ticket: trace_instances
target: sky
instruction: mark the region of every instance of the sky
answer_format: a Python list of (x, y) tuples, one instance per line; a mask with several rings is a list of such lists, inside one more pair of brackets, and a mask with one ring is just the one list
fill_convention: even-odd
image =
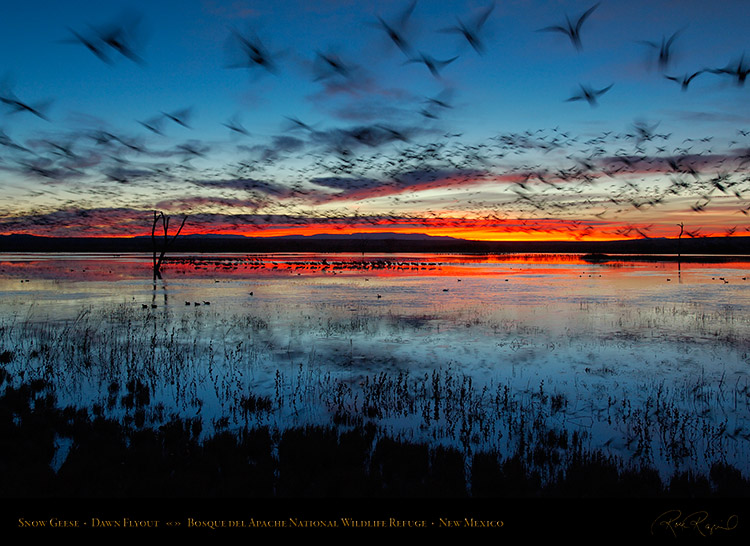
[(187, 215), (183, 233), (216, 233), (255, 236), (386, 231), (444, 235), (480, 240), (597, 240), (654, 237), (747, 235), (750, 228), (750, 85), (743, 81), (750, 65), (747, 34), (750, 17), (747, 1), (650, 0), (614, 1), (459, 0), (375, 1), (360, 0), (250, 1), (188, 0), (111, 2), (32, 0), (5, 5), (0, 25), (0, 234), (24, 233), (48, 236), (128, 236), (149, 234), (155, 209), (179, 222)]

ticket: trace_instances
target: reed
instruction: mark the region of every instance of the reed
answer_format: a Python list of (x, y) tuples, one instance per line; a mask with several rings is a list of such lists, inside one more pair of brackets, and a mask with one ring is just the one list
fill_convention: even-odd
[[(602, 385), (615, 385), (616, 378), (606, 362), (590, 367), (574, 390), (552, 378), (477, 377), (463, 372), (460, 361), (426, 371), (400, 368), (366, 371), (343, 357), (337, 366), (320, 364), (330, 353), (309, 351), (307, 360), (279, 361), (278, 354), (292, 354), (268, 319), (253, 314), (222, 322), (199, 316), (144, 315), (123, 306), (108, 311), (84, 310), (68, 322), (8, 320), (0, 326), (0, 419), (2, 423), (2, 466), (9, 477), (2, 486), (2, 495), (159, 496), (477, 496), (734, 496), (747, 494), (750, 389), (746, 381), (714, 380), (703, 374), (678, 382), (645, 380), (605, 390)], [(322, 341), (333, 335), (370, 334), (385, 326), (371, 316), (355, 321), (317, 323)], [(400, 325), (385, 333), (428, 328), (429, 317)], [(503, 327), (518, 333), (518, 324)]]

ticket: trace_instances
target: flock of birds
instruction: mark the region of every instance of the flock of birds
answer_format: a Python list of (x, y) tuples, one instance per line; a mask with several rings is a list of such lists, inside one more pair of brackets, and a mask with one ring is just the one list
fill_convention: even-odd
[[(144, 135), (100, 129), (61, 133), (60, 139), (17, 141), (0, 128), (0, 169), (12, 175), (31, 177), (43, 183), (18, 198), (30, 208), (18, 219), (8, 205), (0, 213), (2, 231), (28, 231), (62, 221), (69, 226), (99, 224), (110, 215), (103, 203), (133, 211), (161, 208), (190, 211), (193, 230), (217, 225), (259, 229), (267, 225), (345, 225), (420, 224), (426, 227), (474, 224), (502, 230), (561, 230), (584, 237), (607, 220), (619, 236), (649, 236), (649, 226), (615, 224), (619, 214), (659, 206), (673, 200), (689, 201), (692, 212), (703, 212), (717, 199), (730, 214), (750, 214), (746, 193), (750, 189), (748, 131), (739, 129), (727, 149), (713, 149), (711, 135), (675, 142), (670, 132), (659, 132), (659, 123), (635, 122), (629, 131), (580, 136), (557, 128), (503, 133), (477, 144), (467, 143), (462, 134), (417, 122), (402, 127), (382, 122), (322, 130), (293, 116), (286, 117), (286, 131), (258, 143), (237, 115), (220, 123), (236, 138), (236, 161), (212, 165), (212, 146), (195, 137), (167, 149), (151, 148), (145, 135), (164, 137), (171, 127), (192, 131), (193, 106), (156, 112), (135, 121)], [(112, 65), (119, 58), (145, 65), (138, 41), (141, 19), (136, 16), (85, 31), (71, 28), (62, 43), (83, 47), (103, 62)], [(408, 31), (418, 3), (414, 1), (395, 18), (376, 17), (370, 25), (403, 54), (402, 65), (419, 64), (436, 80), (459, 56), (437, 58), (415, 47)], [(669, 73), (674, 47), (681, 30), (656, 41), (640, 42), (654, 53), (661, 75), (686, 90), (695, 79), (707, 73), (726, 77), (743, 87), (750, 68), (744, 57), (721, 68), (702, 68), (680, 76)], [(253, 33), (230, 29), (228, 69), (258, 70), (278, 75), (284, 52), (273, 52)], [(355, 85), (360, 67), (333, 51), (316, 50), (311, 64), (313, 81), (326, 85)], [(439, 34), (455, 36), (480, 56), (489, 49), (483, 31), (496, 6), (492, 3), (470, 18), (456, 17), (456, 24), (438, 29)], [(598, 2), (578, 16), (536, 30), (566, 35), (576, 52), (583, 52), (587, 27), (600, 6)], [(0, 88), (0, 100), (9, 114), (29, 115), (54, 124), (48, 113), (49, 102), (32, 103), (16, 96), (8, 82)], [(423, 99), (416, 114), (428, 122), (455, 108), (450, 88)], [(615, 83), (597, 89), (583, 84), (567, 101), (584, 101), (595, 107)], [(57, 197), (55, 205), (35, 204), (34, 198), (44, 195)], [(443, 192), (435, 203), (422, 196), (422, 189)], [(384, 201), (388, 210), (366, 214), (355, 209), (379, 205), (382, 210)], [(725, 235), (749, 230), (739, 220)], [(700, 229), (684, 230), (687, 236), (701, 236)], [(549, 218), (556, 218), (560, 221), (551, 229)], [(134, 229), (145, 231), (146, 221)]]

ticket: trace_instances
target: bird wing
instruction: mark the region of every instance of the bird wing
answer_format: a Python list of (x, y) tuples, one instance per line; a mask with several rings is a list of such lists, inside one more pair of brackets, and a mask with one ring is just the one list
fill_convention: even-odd
[(579, 31), (583, 23), (593, 12), (600, 4), (601, 3), (598, 3), (594, 5), (581, 15), (576, 24), (576, 31)]
[(480, 15), (475, 24), (477, 29), (481, 28), (485, 23), (492, 11), (494, 10), (495, 4), (493, 3)]
[(562, 32), (566, 34), (570, 34), (569, 30), (566, 28), (560, 25), (552, 25), (554, 26), (550, 26), (538, 29), (537, 32), (548, 31), (557, 31)]
[(680, 33), (682, 31), (676, 31), (676, 32), (672, 34), (672, 36), (668, 39), (666, 43), (666, 47), (668, 48), (670, 47), (672, 43)]

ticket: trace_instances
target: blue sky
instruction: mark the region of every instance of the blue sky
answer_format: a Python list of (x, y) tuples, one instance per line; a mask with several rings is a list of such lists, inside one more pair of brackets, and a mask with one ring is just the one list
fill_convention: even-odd
[[(0, 212), (3, 232), (76, 233), (129, 233), (138, 225), (140, 212), (160, 207), (174, 214), (190, 213), (195, 230), (262, 228), (282, 229), (335, 219), (340, 225), (361, 214), (373, 219), (371, 224), (421, 230), (443, 217), (459, 222), (479, 219), (584, 221), (588, 227), (605, 219), (610, 235), (631, 225), (650, 225), (667, 215), (701, 214), (690, 225), (743, 230), (747, 176), (742, 157), (750, 124), (748, 88), (726, 73), (700, 72), (685, 90), (668, 78), (737, 65), (745, 52), (750, 11), (745, 1), (602, 1), (581, 25), (581, 50), (564, 33), (539, 29), (574, 20), (596, 3), (573, 1), (417, 1), (403, 23), (398, 22), (412, 4), (401, 1), (248, 1), (56, 2), (32, 0), (7, 6), (0, 24), (2, 96), (39, 109), (16, 112), (10, 102), (0, 105), (0, 126), (5, 144), (0, 150), (0, 186), (9, 198)], [(656, 157), (700, 164), (702, 179), (693, 178), (680, 194), (655, 191), (652, 186), (669, 182), (676, 172), (656, 167), (612, 174), (610, 167), (624, 155), (650, 163)], [(574, 182), (559, 176), (553, 193), (520, 185), (531, 172), (567, 172), (591, 160), (598, 187), (586, 190), (596, 206), (582, 204), (579, 169)], [(254, 63), (238, 69), (248, 56), (237, 36), (263, 47), (273, 62), (273, 71)], [(483, 47), (476, 51), (462, 35), (445, 29), (472, 23), (490, 9), (479, 33)], [(100, 40), (112, 28), (120, 29), (137, 56), (127, 57)], [(405, 53), (387, 36), (383, 23), (399, 28), (412, 49)], [(625, 211), (612, 197), (657, 197), (658, 205), (637, 203)], [(675, 33), (668, 64), (659, 66), (655, 47)], [(594, 105), (574, 98), (583, 86), (605, 91)], [(75, 39), (74, 32), (100, 46), (110, 62), (104, 62)], [(434, 74), (418, 59), (422, 56), (451, 61)], [(709, 182), (731, 176), (733, 195)], [(635, 175), (642, 189), (636, 194), (621, 191)], [(91, 139), (98, 130), (117, 138), (105, 144)], [(183, 127), (163, 114), (185, 114)], [(638, 140), (637, 127), (649, 128), (647, 140)], [(116, 212), (121, 231), (106, 225)], [(603, 183), (617, 177), (617, 190)], [(425, 157), (430, 145), (440, 150)], [(338, 71), (325, 59), (341, 63)], [(234, 123), (246, 133), (228, 129)], [(292, 118), (310, 127), (294, 126)]]

